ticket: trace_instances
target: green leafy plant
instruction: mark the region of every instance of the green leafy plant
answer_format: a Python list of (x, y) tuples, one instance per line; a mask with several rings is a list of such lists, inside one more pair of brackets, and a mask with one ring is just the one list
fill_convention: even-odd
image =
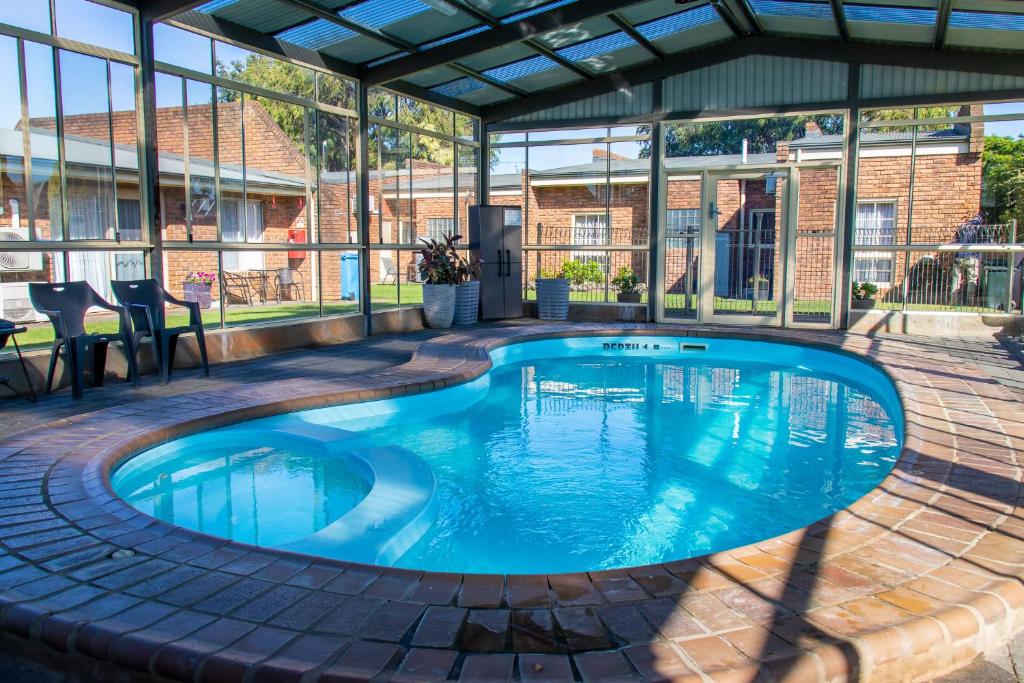
[(454, 285), (459, 283), (459, 262), (460, 258), (453, 245), (462, 237), (460, 235), (445, 235), (442, 241), (431, 239), (423, 239), (424, 247), (419, 251), (422, 257), (417, 265), (421, 278), (426, 284), (439, 285)]
[(878, 291), (878, 287), (874, 284), (869, 282), (861, 282), (853, 281), (851, 290), (853, 299), (859, 301), (872, 300)]
[(481, 267), (480, 262), (477, 258), (465, 259), (458, 252), (454, 252), (454, 257), (456, 260), (456, 284), (464, 284), (480, 278), (481, 274)]
[(562, 263), (559, 276), (569, 280), (571, 285), (577, 287), (581, 287), (589, 283), (596, 284), (603, 283), (605, 277), (604, 272), (599, 263), (595, 261), (566, 260)]
[(622, 266), (618, 271), (616, 275), (611, 281), (611, 285), (617, 289), (621, 294), (633, 294), (639, 292), (639, 279), (636, 273), (628, 266)]

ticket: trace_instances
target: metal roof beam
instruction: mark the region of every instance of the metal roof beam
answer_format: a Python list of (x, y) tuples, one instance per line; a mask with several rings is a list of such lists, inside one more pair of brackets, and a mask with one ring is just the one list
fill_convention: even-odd
[(739, 24), (735, 16), (730, 8), (722, 3), (721, 0), (710, 0), (711, 7), (715, 10), (719, 17), (729, 28), (737, 38), (742, 38), (746, 37), (746, 33)]
[(617, 13), (611, 13), (607, 17), (633, 40), (657, 59), (662, 60), (666, 59), (667, 55), (659, 48), (639, 33), (633, 25), (628, 22)]
[(328, 10), (307, 0), (278, 0), (302, 10), (313, 16), (369, 38), (382, 42), (396, 49), (417, 52), (415, 45), (379, 30), (367, 27), (348, 20), (336, 13)]
[(191, 10), (203, 4), (207, 0), (150, 0), (138, 3), (142, 19), (147, 21), (158, 22), (163, 21), (180, 13)]
[(991, 53), (937, 50), (924, 47), (831, 42), (818, 40), (768, 37), (751, 37), (747, 39), (716, 44), (672, 55), (665, 62), (650, 63), (606, 75), (597, 80), (549, 89), (525, 99), (483, 107), (480, 113), (485, 122), (494, 122), (586, 98), (604, 94), (755, 54), (833, 61), (969, 72), (991, 73), (1024, 77), (1024, 60), (994, 60)]
[(747, 0), (735, 0), (746, 20), (748, 22), (752, 29), (753, 34), (757, 36), (764, 36), (766, 33), (752, 8)]
[(451, 69), (487, 84), (490, 86), (520, 97), (528, 97), (531, 93), (515, 86), (491, 78), (479, 72), (457, 63), (452, 63), (446, 66)]
[(850, 34), (848, 25), (846, 19), (843, 0), (831, 0), (832, 11), (838, 33), (843, 42), (850, 42)]
[(936, 26), (933, 43), (934, 49), (941, 49), (944, 47), (952, 10), (952, 0), (939, 0), (936, 17)]
[[(485, 31), (371, 68), (364, 70), (363, 80), (370, 85), (383, 83), (454, 61), (458, 61), (474, 54), (512, 43), (526, 40), (543, 33), (597, 16), (604, 15), (638, 3), (644, 0), (578, 0), (573, 3), (536, 14), (508, 24), (498, 23)], [(593, 74), (580, 70), (582, 76), (585, 72), (589, 79)]]

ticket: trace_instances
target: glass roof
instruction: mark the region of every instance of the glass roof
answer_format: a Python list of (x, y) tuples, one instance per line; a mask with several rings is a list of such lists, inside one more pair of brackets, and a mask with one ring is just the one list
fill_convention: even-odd
[[(630, 36), (637, 34), (668, 56), (681, 54), (752, 31), (747, 6), (767, 36), (836, 40), (839, 30), (832, 4), (826, 0), (721, 0), (717, 5), (707, 0), (698, 0), (683, 7), (675, 0), (641, 0), (619, 6), (615, 17), (607, 6), (589, 12), (586, 0), (366, 0), (349, 4), (343, 0), (309, 0), (365, 31), (319, 17), (281, 0), (209, 0), (197, 9), (309, 49), (317, 50), (366, 69), (385, 68), (407, 79), (438, 94), (470, 103), (483, 103), (555, 88), (581, 79), (580, 68), (596, 76), (640, 65), (659, 56)], [(930, 45), (938, 32), (937, 0), (842, 0), (842, 7), (853, 41)], [(983, 50), (1024, 51), (1024, 2), (998, 3), (991, 0), (954, 0), (943, 48), (969, 47)], [(550, 12), (544, 29), (530, 34), (469, 42), (465, 47), (450, 47), (474, 36), (484, 36), (498, 27)], [(551, 29), (550, 18), (561, 19), (563, 8), (573, 6), (563, 25)], [(459, 55), (430, 58), (430, 51), (448, 45), (436, 55)], [(516, 83), (505, 90), (498, 83)]]

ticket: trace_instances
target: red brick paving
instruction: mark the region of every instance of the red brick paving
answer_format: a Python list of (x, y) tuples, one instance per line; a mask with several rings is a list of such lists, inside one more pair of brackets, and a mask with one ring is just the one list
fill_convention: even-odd
[[(582, 324), (471, 329), (423, 342), (412, 359), (401, 365), (326, 379), (313, 367), (272, 381), (128, 403), (62, 419), (0, 439), (0, 625), (7, 634), (95, 660), (100, 667), (175, 680), (565, 680), (823, 680), (901, 680), (944, 672), (1007, 640), (1024, 620), (1024, 534), (1018, 454), (1024, 446), (1024, 407), (1008, 389), (943, 347), (818, 332), (714, 330)], [(784, 536), (707, 557), (627, 570), (551, 576), (466, 576), (373, 568), (245, 546), (174, 527), (147, 517), (113, 496), (106, 477), (119, 460), (189, 429), (210, 427), (273, 413), (424, 390), (466, 381), (487, 370), (486, 348), (512, 340), (549, 334), (667, 333), (718, 334), (786, 340), (834, 347), (872, 359), (895, 379), (907, 412), (906, 447), (894, 471), (872, 492), (843, 512)]]

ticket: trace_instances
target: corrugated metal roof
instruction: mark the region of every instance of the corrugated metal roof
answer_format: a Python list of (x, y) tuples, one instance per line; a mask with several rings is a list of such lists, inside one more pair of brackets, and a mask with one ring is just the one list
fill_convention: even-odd
[[(427, 52), (472, 37), (486, 36), (492, 24), (509, 24), (548, 12), (557, 17), (561, 8), (585, 7), (585, 0), (464, 0), (472, 10), (441, 0), (362, 0), (351, 5), (341, 0), (311, 0), (328, 11), (337, 11), (342, 18), (388, 36), (372, 37), (312, 15), (302, 7), (283, 0), (209, 0), (198, 10), (359, 65), (378, 66), (420, 50)], [(846, 67), (826, 60), (751, 57), (669, 78), (665, 90), (666, 107), (681, 111), (843, 100), (846, 96)], [(618, 13), (637, 33), (670, 55), (737, 38), (710, 1), (681, 6), (672, 0), (646, 0), (619, 9)], [(631, 34), (600, 13), (530, 37), (556, 51), (559, 56), (597, 74), (611, 73), (654, 58), (631, 38)], [(851, 38), (863, 41), (931, 45), (936, 35), (939, 16), (935, 0), (845, 0), (842, 5)], [(954, 0), (944, 45), (975, 50), (1024, 50), (1024, 3), (1001, 0)], [(497, 81), (513, 83), (530, 94), (580, 80), (579, 75), (565, 68), (528, 43), (496, 41), (495, 47), (460, 57), (459, 63)], [(1018, 88), (1020, 79), (979, 74), (955, 75), (865, 67), (864, 95), (876, 97)], [(825, 0), (745, 0), (769, 35), (836, 39), (839, 30), (831, 3)], [(448, 97), (470, 103), (499, 101), (513, 96), (469, 78), (444, 73), (444, 66), (429, 66), (430, 75), (413, 76), (415, 83)], [(595, 100), (576, 108), (585, 113), (600, 107), (606, 116), (622, 115), (633, 108), (620, 98), (614, 106), (598, 107)], [(750, 22), (737, 12), (741, 31)], [(724, 7), (737, 10), (736, 0), (726, 0)], [(558, 108), (560, 117), (572, 111)]]

